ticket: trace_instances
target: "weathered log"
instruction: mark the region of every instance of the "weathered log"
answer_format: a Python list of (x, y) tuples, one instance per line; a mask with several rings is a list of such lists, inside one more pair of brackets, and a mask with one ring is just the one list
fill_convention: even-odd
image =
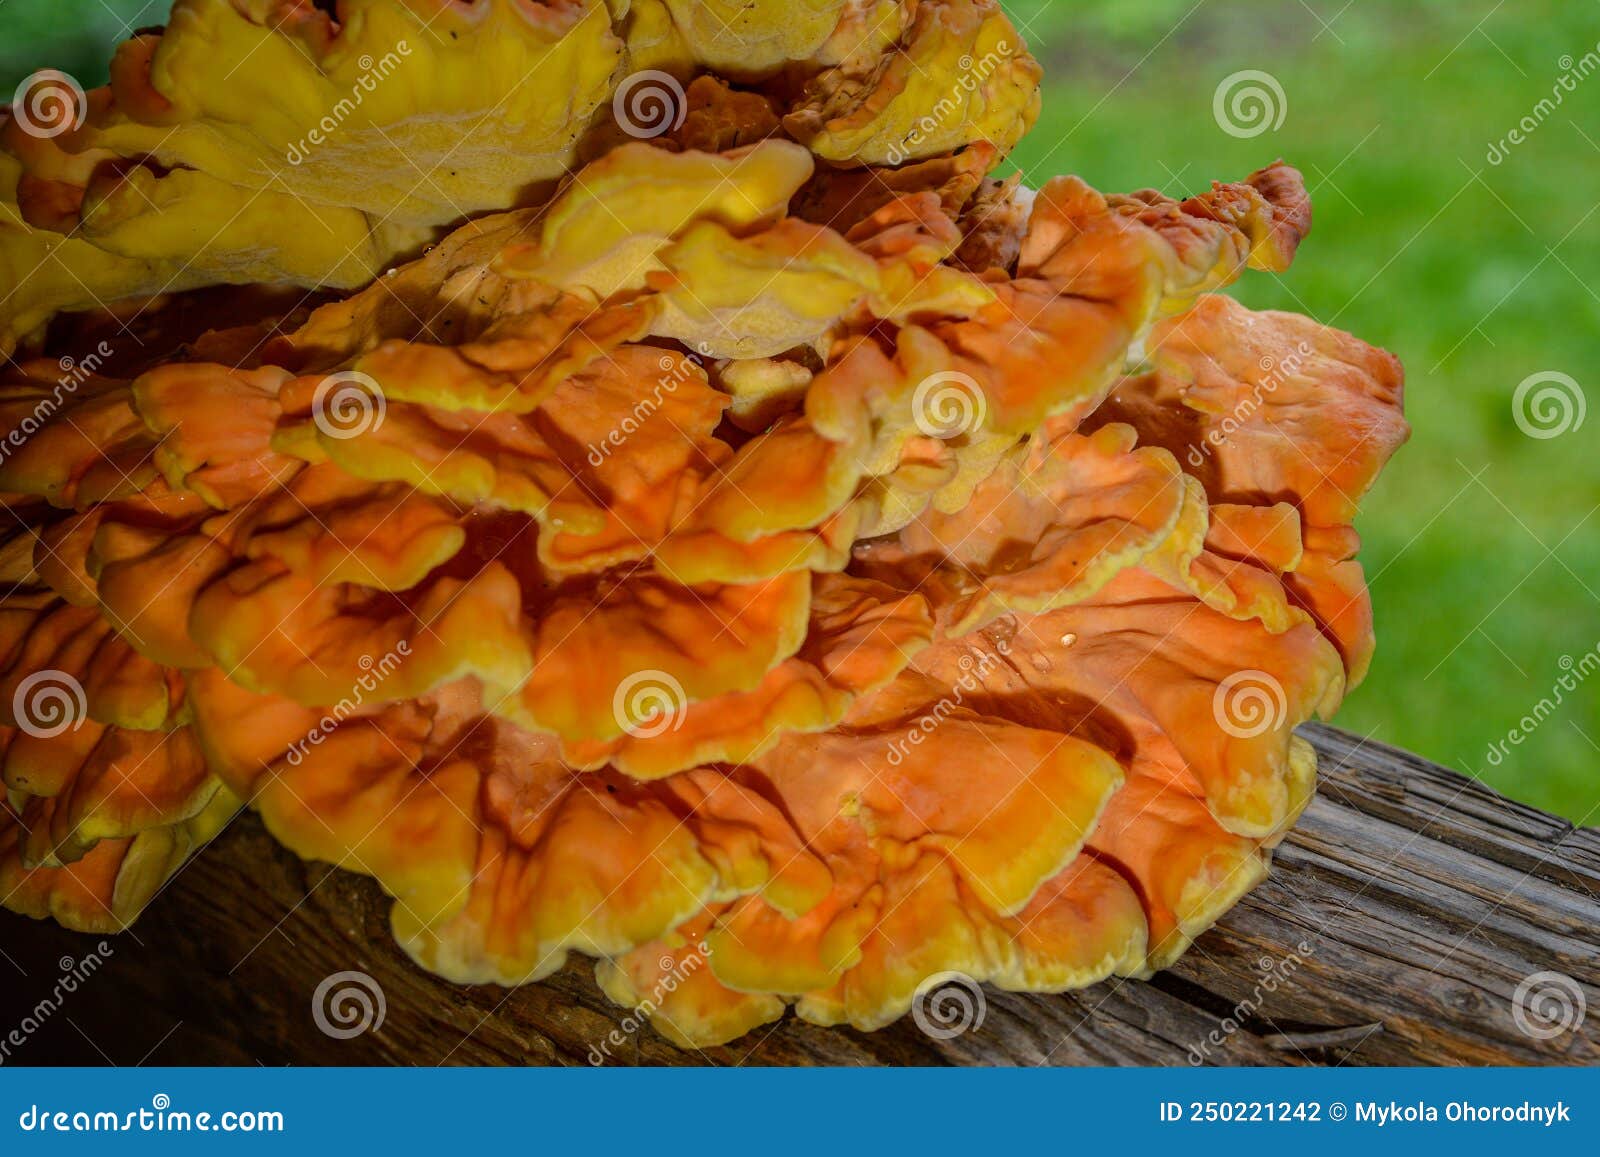
[[(414, 967), (386, 933), (388, 901), (369, 879), (298, 860), (277, 846), (253, 817), (243, 817), (181, 873), (91, 978), (41, 1019), (36, 1014), (66, 959), (82, 960), (98, 940), (7, 915), (0, 922), (0, 1041), (12, 1026), (39, 1021), (6, 1058), (10, 1063), (311, 1064), (585, 1064), (599, 1055), (616, 1064), (1600, 1064), (1600, 834), (1507, 800), (1480, 784), (1408, 754), (1326, 728), (1305, 729), (1323, 758), (1320, 795), (1277, 853), (1273, 874), (1170, 970), (1148, 981), (1118, 981), (1056, 996), (989, 992), (982, 1026), (946, 1041), (928, 1037), (909, 1018), (873, 1035), (784, 1021), (723, 1048), (681, 1053), (646, 1027), (623, 1033), (627, 1011), (611, 1005), (593, 984), (591, 963), (577, 958), (545, 982), (516, 989), (453, 986)], [(386, 1006), (382, 1026), (346, 1040), (326, 1036), (312, 1016), (313, 992), (326, 977), (348, 970), (366, 972), (381, 986)], [(1538, 973), (1558, 973), (1576, 983), (1591, 1013), (1551, 1036), (1542, 1031), (1537, 999), (1516, 1003), (1518, 986)]]

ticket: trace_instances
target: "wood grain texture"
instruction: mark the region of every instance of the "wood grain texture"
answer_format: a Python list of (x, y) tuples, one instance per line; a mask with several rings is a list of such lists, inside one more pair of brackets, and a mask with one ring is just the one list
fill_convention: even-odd
[[(585, 1064), (615, 1030), (607, 1062), (654, 1064), (1600, 1064), (1600, 830), (1573, 827), (1418, 758), (1326, 728), (1305, 729), (1323, 758), (1320, 794), (1277, 854), (1273, 874), (1170, 970), (1147, 982), (1118, 980), (1059, 997), (989, 992), (982, 1027), (945, 1042), (929, 1038), (909, 1018), (873, 1035), (786, 1021), (722, 1048), (680, 1053), (646, 1028), (623, 1034), (624, 1016), (596, 990), (589, 962), (576, 958), (546, 982), (517, 989), (454, 987), (411, 966), (386, 933), (388, 901), (371, 881), (323, 865), (302, 863), (277, 846), (253, 817), (243, 817), (178, 877), (132, 932), (113, 940), (107, 963), (5, 1058), (9, 1063), (222, 1064)], [(81, 961), (97, 940), (6, 914), (0, 917), (0, 1039), (50, 992), (65, 956)], [(382, 1028), (344, 1041), (325, 1036), (311, 1016), (312, 992), (326, 976), (348, 969), (376, 977), (387, 1001)], [(1579, 983), (1589, 1010), (1586, 1022), (1545, 1040), (1519, 1030), (1513, 1011), (1518, 984), (1539, 972), (1559, 972)]]

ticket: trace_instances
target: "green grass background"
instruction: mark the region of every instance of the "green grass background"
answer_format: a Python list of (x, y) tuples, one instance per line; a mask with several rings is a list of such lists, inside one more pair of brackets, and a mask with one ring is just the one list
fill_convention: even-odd
[[(1033, 183), (1070, 171), (1107, 191), (1152, 186), (1177, 194), (1238, 177), (1281, 156), (1305, 171), (1317, 206), (1316, 230), (1287, 276), (1252, 275), (1236, 292), (1250, 306), (1298, 309), (1398, 352), (1408, 365), (1408, 412), (1416, 433), (1373, 493), (1360, 523), (1379, 625), (1379, 656), (1369, 680), (1345, 705), (1339, 723), (1476, 775), (1515, 798), (1591, 824), (1600, 801), (1600, 674), (1582, 685), (1497, 766), (1486, 754), (1600, 641), (1600, 71), (1591, 76), (1500, 165), (1489, 165), (1486, 151), (1551, 91), (1569, 58), (1600, 50), (1598, 0), (1006, 0), (1028, 44), (1046, 67), (1045, 113), (1014, 158)], [(125, 27), (160, 22), (165, 0), (0, 0), (0, 85), (7, 91), (29, 70), (46, 65), (68, 69), (86, 85), (103, 80), (103, 61)], [(1593, 410), (1584, 425), (1554, 440), (1532, 440), (1512, 420), (1516, 385), (1540, 371), (1562, 371), (1579, 381)], [(1212, 97), (1222, 79), (1242, 69), (1266, 70), (1282, 84), (1288, 108), (1281, 128), (1245, 141), (1223, 133), (1212, 115)]]

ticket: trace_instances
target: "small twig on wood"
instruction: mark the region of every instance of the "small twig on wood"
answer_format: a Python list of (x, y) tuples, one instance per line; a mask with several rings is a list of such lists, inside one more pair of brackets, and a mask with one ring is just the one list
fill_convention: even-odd
[(1360, 1043), (1375, 1032), (1383, 1032), (1384, 1025), (1380, 1021), (1367, 1024), (1333, 1028), (1324, 1030), (1296, 1032), (1281, 1032), (1261, 1035), (1261, 1041), (1271, 1050), (1287, 1052)]

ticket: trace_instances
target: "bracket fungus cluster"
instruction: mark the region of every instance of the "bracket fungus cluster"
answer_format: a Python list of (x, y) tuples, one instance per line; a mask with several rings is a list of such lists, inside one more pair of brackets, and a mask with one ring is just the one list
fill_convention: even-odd
[(1039, 111), (1038, 68), (993, 0), (338, 0), (177, 0), (169, 23), (120, 47), (106, 89), (54, 95), (69, 124), (49, 126), (20, 104), (0, 126), (1, 426), (0, 770), (0, 896), (8, 908), (93, 931), (125, 927), (206, 840), (246, 806), (292, 851), (374, 876), (393, 897), (393, 933), (418, 964), (460, 983), (525, 984), (586, 953), (605, 991), (685, 1046), (724, 1042), (785, 1014), (872, 1029), (905, 1014), (926, 978), (954, 970), (1007, 989), (1056, 991), (1163, 968), (1256, 882), (1314, 789), (1315, 757), (1294, 726), (1332, 711), (1368, 666), (1373, 630), (1352, 521), (1357, 501), (1406, 434), (1395, 358), (1296, 315), (1251, 312), (1217, 292), (1248, 270), (1284, 270), (1311, 223), (1300, 174), (1281, 163), (1190, 197), (1103, 195), (1073, 176), (1031, 190), (994, 172)]

